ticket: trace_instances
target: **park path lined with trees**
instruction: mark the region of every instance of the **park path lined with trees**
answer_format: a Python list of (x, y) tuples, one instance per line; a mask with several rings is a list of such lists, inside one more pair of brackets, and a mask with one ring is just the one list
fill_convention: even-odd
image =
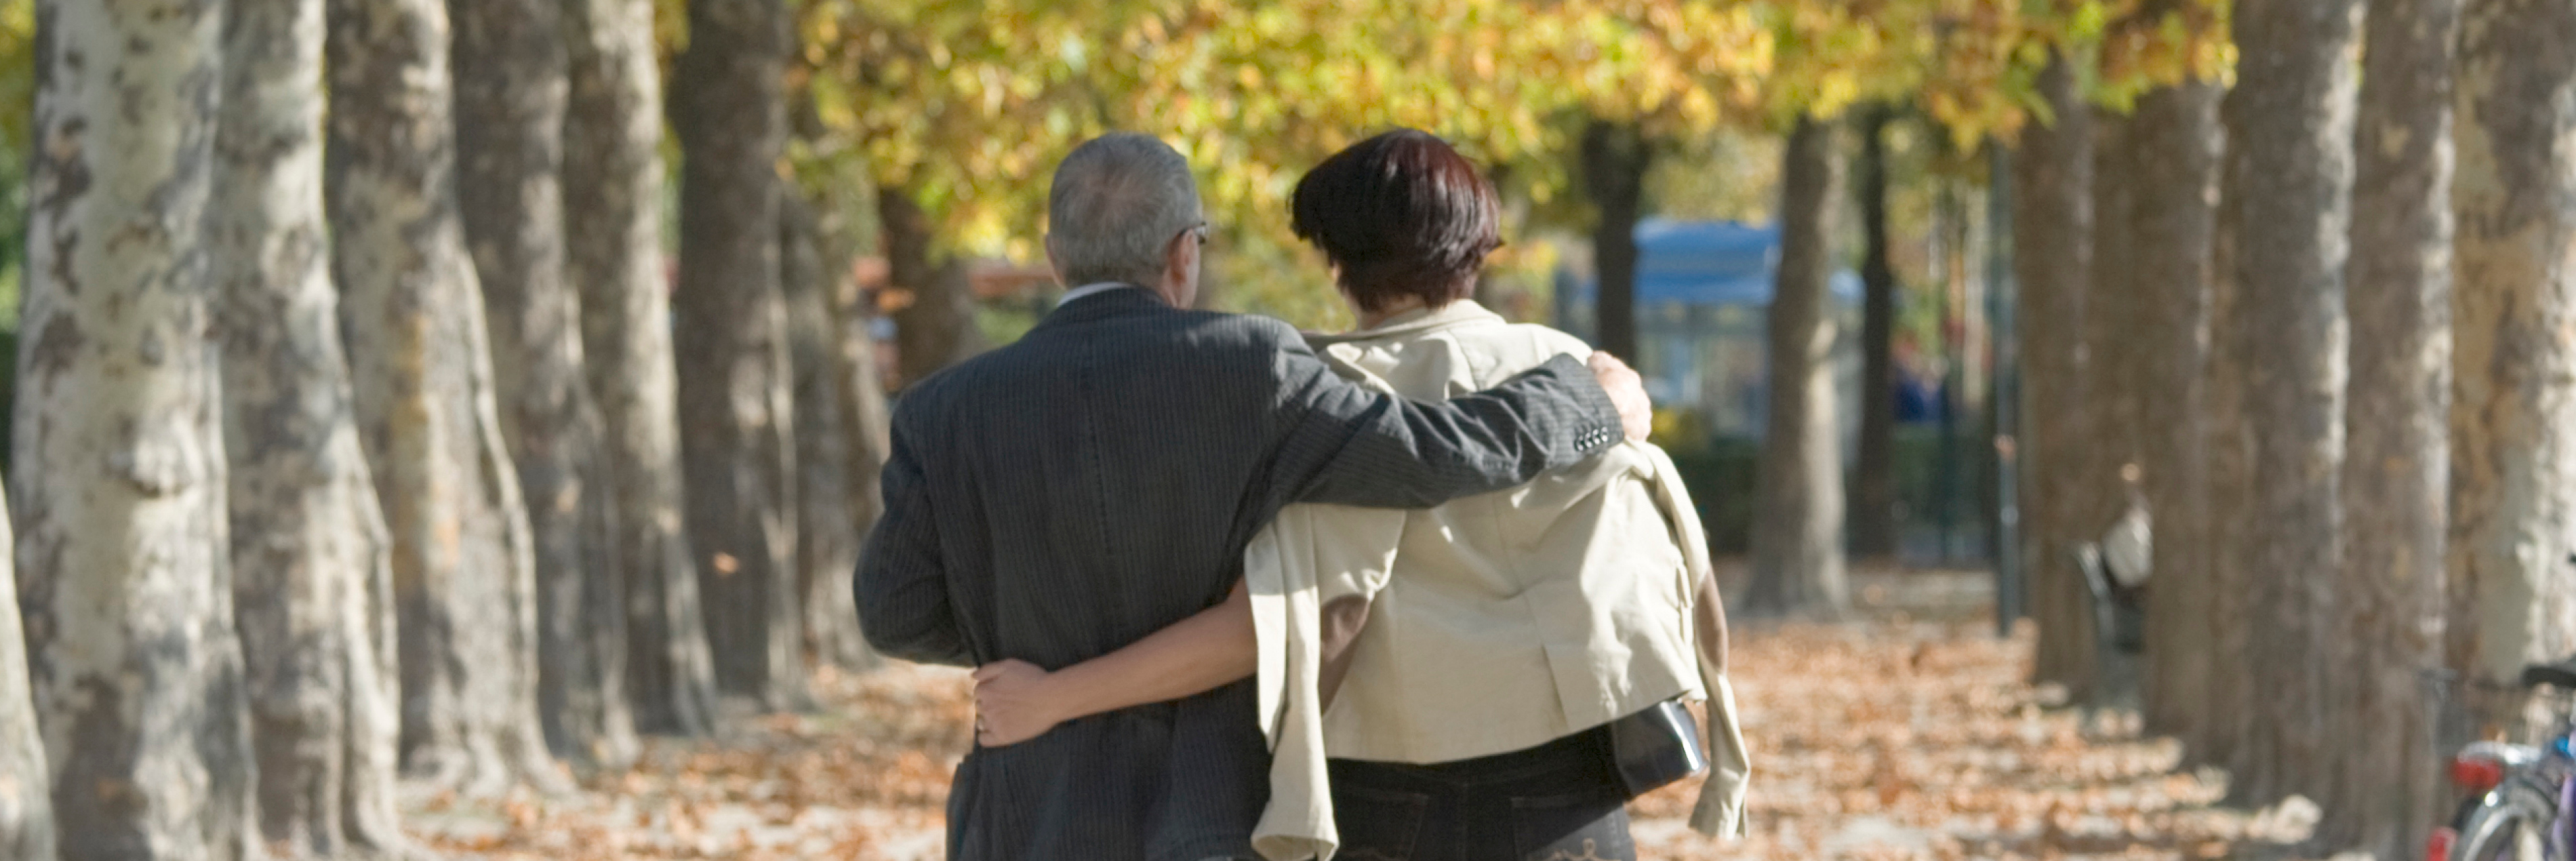
[[(2219, 786), (2240, 807), (2323, 811), (2303, 850), (2413, 854), (2451, 796), (2437, 765), (2460, 742), (2527, 730), (2518, 668), (2576, 647), (2576, 8), (2558, 0), (1963, 0), (1533, 3), (1514, 0), (1282, 0), (1254, 13), (1222, 5), (874, 0), (18, 0), (0, 3), (0, 166), (24, 243), (0, 258), (16, 298), (0, 634), (0, 857), (21, 858), (429, 857), (400, 819), (604, 796), (675, 750), (733, 751), (820, 714), (914, 702), (947, 716), (955, 691), (874, 683), (844, 576), (876, 514), (890, 395), (1025, 328), (980, 260), (1039, 260), (1045, 174), (1071, 145), (1111, 128), (1164, 134), (1198, 167), (1219, 243), (1221, 302), (1322, 327), (1347, 322), (1286, 230), (1282, 191), (1318, 157), (1389, 124), (1433, 129), (1492, 167), (1516, 224), (1497, 281), (1579, 248), (1597, 277), (1596, 340), (1647, 365), (1672, 360), (1639, 300), (1641, 223), (1694, 205), (1679, 183), (1732, 141), (1760, 140), (1777, 230), (1757, 469), (1700, 502), (1744, 507), (1749, 565), (1727, 585), (1763, 649), (1836, 643), (1911, 667), (1974, 651), (1966, 724), (2002, 716), (2060, 740), (2069, 717), (2023, 717), (2039, 701), (2138, 709), (2155, 751), (2119, 779), (2177, 771), (2190, 807)], [(1965, 413), (1987, 502), (1999, 608), (2031, 619), (2023, 640), (1972, 646), (1889, 623), (1863, 587), (1907, 552), (1893, 390), (1899, 342), (1940, 353), (1946, 421)], [(2075, 555), (2133, 510), (2155, 528), (2141, 668), (2103, 640)], [(907, 723), (879, 761), (919, 788), (954, 750)], [(1876, 764), (1784, 756), (1786, 769), (1873, 768), (1881, 809), (1928, 781), (1886, 753)], [(2014, 748), (2002, 735), (1907, 725), (1967, 750)], [(1791, 751), (1811, 742), (1785, 715), (1747, 728)], [(1845, 392), (1838, 347), (1859, 341), (1861, 393)], [(1863, 275), (1856, 313), (1834, 291), (1847, 265)], [(1770, 814), (1783, 835), (1810, 827), (1783, 801)]]

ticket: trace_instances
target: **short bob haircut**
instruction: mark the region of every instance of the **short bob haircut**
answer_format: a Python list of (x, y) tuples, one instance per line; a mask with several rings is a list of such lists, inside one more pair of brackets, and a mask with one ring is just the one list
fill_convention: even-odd
[(1300, 180), (1292, 197), (1292, 228), (1297, 236), (1319, 247), (1339, 270), (1340, 285), (1364, 311), (1381, 311), (1408, 296), (1418, 296), (1434, 309), (1471, 295), (1487, 255), (1499, 246), (1497, 193), (1475, 166), (1438, 137), (1418, 130), (1398, 129), (1364, 140), (1326, 159)]

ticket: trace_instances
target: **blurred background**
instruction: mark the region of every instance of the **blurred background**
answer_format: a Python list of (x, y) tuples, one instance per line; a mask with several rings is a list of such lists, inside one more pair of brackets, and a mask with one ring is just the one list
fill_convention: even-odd
[[(2564, 735), (2517, 675), (2576, 646), (2576, 7), (2554, 0), (1197, 0), (0, 0), (0, 358), (15, 574), (0, 624), (0, 858), (232, 857), (257, 843), (289, 857), (458, 853), (922, 857), (962, 735), (958, 678), (880, 664), (857, 634), (846, 578), (876, 514), (888, 416), (911, 384), (1028, 332), (1061, 294), (1041, 251), (1049, 173), (1075, 144), (1112, 129), (1156, 134), (1190, 157), (1213, 222), (1201, 303), (1332, 332), (1354, 325), (1320, 256), (1288, 234), (1287, 194), (1309, 165), (1396, 126), (1435, 132), (1480, 164), (1504, 197), (1505, 234), (1475, 298), (1512, 320), (1558, 326), (1636, 364), (1719, 554), (1746, 657), (1747, 731), (1784, 777), (1755, 796), (1753, 857), (2419, 855), (2458, 800), (2492, 788), (2446, 782), (2447, 757), (2471, 740)], [(1669, 828), (1660, 852), (1715, 857)]]

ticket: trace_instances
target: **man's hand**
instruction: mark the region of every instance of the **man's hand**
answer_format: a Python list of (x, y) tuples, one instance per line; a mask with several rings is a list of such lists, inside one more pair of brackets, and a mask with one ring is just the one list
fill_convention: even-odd
[(985, 747), (1007, 746), (1032, 739), (1050, 730), (1064, 719), (1058, 709), (1061, 697), (1052, 697), (1048, 672), (1024, 661), (1004, 660), (979, 667), (971, 676), (977, 682), (974, 692), (978, 742)]
[(1586, 363), (1618, 409), (1627, 438), (1641, 442), (1647, 440), (1653, 429), (1653, 407), (1642, 385), (1642, 377), (1626, 363), (1606, 352), (1595, 350)]

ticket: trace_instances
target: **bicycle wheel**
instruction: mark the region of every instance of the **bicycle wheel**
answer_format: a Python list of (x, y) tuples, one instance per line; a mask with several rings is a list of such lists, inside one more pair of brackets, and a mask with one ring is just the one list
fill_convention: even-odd
[(2534, 787), (2515, 781), (2501, 787), (2465, 821), (2452, 861), (2564, 861), (2550, 850), (2550, 831), (2557, 817), (2555, 799)]

